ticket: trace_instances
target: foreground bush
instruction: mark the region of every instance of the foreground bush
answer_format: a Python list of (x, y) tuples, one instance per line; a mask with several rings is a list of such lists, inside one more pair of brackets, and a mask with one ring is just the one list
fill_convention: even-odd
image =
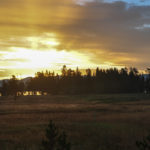
[(144, 140), (138, 141), (136, 143), (136, 144), (139, 150), (150, 150), (150, 135), (145, 138), (142, 139)]
[(40, 150), (71, 150), (71, 143), (67, 141), (67, 136), (65, 132), (60, 131), (52, 121), (51, 120), (46, 130), (45, 137), (46, 135), (46, 139), (42, 141), (42, 149)]

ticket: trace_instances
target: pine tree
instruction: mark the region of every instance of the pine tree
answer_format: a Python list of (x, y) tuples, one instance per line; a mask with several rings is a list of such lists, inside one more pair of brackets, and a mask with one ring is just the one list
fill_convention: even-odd
[(139, 150), (150, 150), (150, 135), (148, 136), (145, 138), (144, 137), (142, 141), (137, 141), (136, 144)]
[(42, 141), (42, 149), (40, 150), (71, 150), (71, 143), (67, 141), (67, 136), (65, 132), (63, 131), (64, 132), (59, 131), (55, 124), (51, 121), (50, 122), (47, 129), (46, 130), (46, 139)]
[(46, 140), (44, 140), (42, 141), (42, 145), (43, 149), (41, 150), (56, 150), (57, 141), (58, 137), (58, 130), (54, 123), (51, 121), (50, 122), (47, 129), (46, 130)]

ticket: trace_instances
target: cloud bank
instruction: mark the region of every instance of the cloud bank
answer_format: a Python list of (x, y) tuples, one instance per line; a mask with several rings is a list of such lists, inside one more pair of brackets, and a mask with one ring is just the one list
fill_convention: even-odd
[(0, 20), (0, 53), (4, 51), (11, 52), (12, 51), (11, 47), (33, 48), (33, 42), (27, 39), (34, 37), (42, 38), (44, 35), (49, 34), (55, 35), (55, 37), (59, 43), (49, 48), (46, 43), (36, 42), (36, 50), (43, 51), (50, 50), (54, 48), (59, 51), (63, 50), (70, 51), (74, 51), (88, 55), (92, 63), (99, 65), (109, 62), (117, 66), (135, 66), (141, 69), (144, 69), (150, 66), (150, 26), (150, 6), (148, 1), (137, 1), (137, 3), (127, 0), (117, 1), (117, 0), (109, 2), (104, 0), (40, 0), (0, 0), (0, 11), (1, 15)]

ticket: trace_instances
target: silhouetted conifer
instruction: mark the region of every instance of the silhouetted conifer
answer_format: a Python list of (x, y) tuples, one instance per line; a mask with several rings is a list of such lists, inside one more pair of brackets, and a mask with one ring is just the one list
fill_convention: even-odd
[(85, 70), (86, 74), (82, 75), (79, 69), (78, 68), (75, 70), (69, 69), (64, 65), (62, 69), (62, 74), (60, 75), (55, 75), (55, 72), (51, 72), (47, 70), (44, 72), (37, 72), (33, 78), (27, 84), (25, 89), (25, 87), (22, 83), (18, 82), (18, 79), (14, 76), (9, 80), (7, 82), (3, 82), (2, 86), (0, 89), (2, 96), (12, 95), (16, 95), (17, 92), (23, 92), (24, 90), (31, 91), (33, 92), (31, 93), (35, 93), (38, 91), (43, 94), (45, 93), (52, 94), (89, 94), (116, 93), (141, 93), (145, 91), (150, 92), (150, 72), (148, 68), (147, 71), (149, 74), (146, 78), (141, 74), (139, 74), (139, 72), (136, 68), (132, 68), (128, 69), (127, 68), (123, 68), (119, 70), (116, 68), (104, 69), (100, 69), (98, 68), (93, 72), (90, 68)]
[(150, 150), (150, 135), (148, 136), (147, 137), (142, 139), (141, 141), (137, 141), (136, 144), (139, 150)]
[(46, 139), (42, 141), (42, 150), (71, 150), (71, 143), (67, 141), (67, 136), (65, 132), (64, 131), (62, 132), (59, 130), (58, 129), (55, 124), (51, 121), (50, 122), (47, 129), (46, 130), (46, 135), (45, 133)]

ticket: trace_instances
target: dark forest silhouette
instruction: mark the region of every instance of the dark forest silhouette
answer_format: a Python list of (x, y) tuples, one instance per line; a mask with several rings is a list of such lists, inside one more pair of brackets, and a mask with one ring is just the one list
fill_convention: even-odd
[(48, 94), (93, 94), (114, 93), (135, 93), (150, 92), (150, 69), (146, 69), (149, 74), (146, 79), (145, 77), (144, 79), (144, 75), (140, 74), (138, 70), (135, 68), (129, 68), (131, 69), (124, 68), (120, 69), (120, 70), (116, 68), (105, 69), (101, 69), (97, 68), (93, 73), (91, 69), (86, 69), (86, 72), (83, 76), (81, 72), (78, 68), (75, 70), (69, 69), (64, 65), (61, 71), (61, 75), (55, 74), (55, 72), (47, 71), (43, 72), (37, 72), (35, 75), (29, 82), (25, 83), (20, 80), (18, 80), (14, 75), (10, 80), (6, 81), (3, 81), (0, 91), (3, 97), (4, 96), (12, 95), (16, 97), (18, 95), (23, 95), (23, 92), (28, 91), (32, 92), (33, 96), (38, 90), (41, 94), (47, 93)]

